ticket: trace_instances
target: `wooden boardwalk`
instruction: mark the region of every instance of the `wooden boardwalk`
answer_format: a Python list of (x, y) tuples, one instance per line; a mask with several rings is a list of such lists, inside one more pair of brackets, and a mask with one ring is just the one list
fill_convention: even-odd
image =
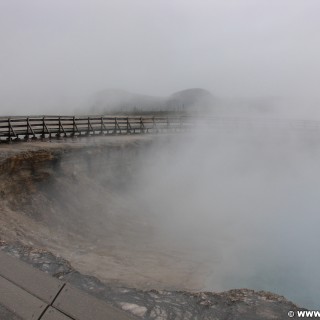
[(0, 307), (4, 307), (13, 319), (30, 320), (85, 320), (89, 319), (100, 320), (132, 320), (136, 319), (122, 311), (117, 309), (101, 300), (97, 299), (70, 285), (46, 274), (15, 258), (11, 257), (7, 254), (0, 252)]
[(189, 118), (181, 116), (172, 116), (168, 117), (150, 116), (137, 117), (137, 116), (124, 117), (122, 116), (116, 117), (100, 116), (102, 117), (92, 116), (83, 116), (79, 117), (73, 116), (35, 116), (33, 117), (8, 117), (6, 118), (0, 117), (0, 141), (29, 140), (29, 139), (69, 137), (99, 135), (129, 134), (154, 132), (153, 133), (165, 131), (182, 129), (187, 127)]
[(223, 128), (237, 129), (242, 128), (257, 129), (283, 129), (283, 128), (303, 131), (310, 130), (320, 130), (320, 121), (314, 120), (282, 119), (262, 117), (244, 117), (222, 116), (175, 116), (172, 115), (168, 116), (58, 116), (0, 117), (0, 142), (25, 141), (40, 139), (47, 139), (51, 140), (56, 138), (107, 135), (136, 134), (183, 131), (195, 128), (200, 129), (204, 128), (209, 130)]

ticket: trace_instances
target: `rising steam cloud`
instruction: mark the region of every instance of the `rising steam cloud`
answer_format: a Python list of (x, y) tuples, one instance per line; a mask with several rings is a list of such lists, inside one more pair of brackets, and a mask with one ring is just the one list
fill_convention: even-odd
[(223, 290), (242, 287), (272, 291), (285, 296), (299, 304), (315, 308), (319, 306), (318, 301), (320, 280), (316, 266), (320, 261), (317, 253), (319, 217), (318, 212), (320, 195), (319, 144), (313, 133), (301, 134), (285, 129), (269, 131), (243, 128), (236, 131), (222, 130), (170, 138), (164, 143), (157, 143), (143, 164), (140, 173), (143, 177), (134, 183), (138, 201), (144, 204), (150, 214), (155, 216), (159, 239), (188, 252), (189, 256), (204, 261), (206, 276), (201, 284), (206, 290)]

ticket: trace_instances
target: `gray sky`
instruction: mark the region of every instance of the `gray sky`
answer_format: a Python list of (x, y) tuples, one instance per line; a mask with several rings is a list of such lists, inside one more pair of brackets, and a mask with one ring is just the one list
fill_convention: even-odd
[(304, 107), (320, 101), (318, 85), (320, 78), (320, 45), (319, 41), (320, 27), (319, 13), (320, 1), (314, 0), (170, 0), (0, 0), (0, 114), (35, 113), (52, 113), (70, 110), (92, 93), (107, 88), (122, 88), (130, 91), (158, 95), (166, 95), (177, 90), (193, 87), (204, 87), (218, 96), (233, 97), (241, 96), (246, 97), (272, 96), (289, 98), (293, 101), (304, 101)]

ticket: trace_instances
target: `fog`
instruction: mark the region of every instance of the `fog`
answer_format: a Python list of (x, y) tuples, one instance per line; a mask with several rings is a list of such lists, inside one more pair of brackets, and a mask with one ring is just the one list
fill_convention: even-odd
[(108, 88), (117, 88), (144, 94), (165, 96), (179, 90), (196, 87), (207, 89), (222, 99), (257, 98), (276, 99), (276, 106), (284, 108), (287, 114), (293, 111), (305, 117), (318, 117), (319, 92), (318, 88), (320, 47), (318, 39), (320, 24), (317, 13), (320, 5), (317, 0), (270, 0), (254, 1), (250, 0), (232, 1), (161, 0), (147, 1), (112, 0), (108, 1), (96, 0), (41, 1), (1, 0), (0, 8), (0, 114), (43, 114), (72, 113), (81, 105), (87, 105), (91, 95)]

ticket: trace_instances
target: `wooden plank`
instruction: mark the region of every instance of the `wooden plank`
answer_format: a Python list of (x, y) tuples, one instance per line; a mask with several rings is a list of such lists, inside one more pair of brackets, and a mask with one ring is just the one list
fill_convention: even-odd
[(40, 271), (25, 263), (2, 252), (0, 252), (0, 276), (9, 280), (18, 286), (51, 305), (53, 300), (61, 289), (64, 283), (59, 280), (52, 277), (43, 272)]
[(40, 320), (68, 320), (73, 319), (65, 315), (59, 311), (51, 307), (49, 307), (41, 318)]
[(47, 304), (24, 290), (20, 288), (11, 282), (4, 278), (0, 276), (0, 304), (24, 320), (38, 320), (46, 308)]
[(131, 320), (136, 318), (131, 317), (122, 311), (118, 310), (101, 300), (95, 298), (78, 289), (74, 288), (70, 284), (66, 284), (66, 285), (61, 292), (53, 304), (53, 307), (61, 311), (65, 314), (75, 319), (80, 320), (94, 319), (95, 320)]

